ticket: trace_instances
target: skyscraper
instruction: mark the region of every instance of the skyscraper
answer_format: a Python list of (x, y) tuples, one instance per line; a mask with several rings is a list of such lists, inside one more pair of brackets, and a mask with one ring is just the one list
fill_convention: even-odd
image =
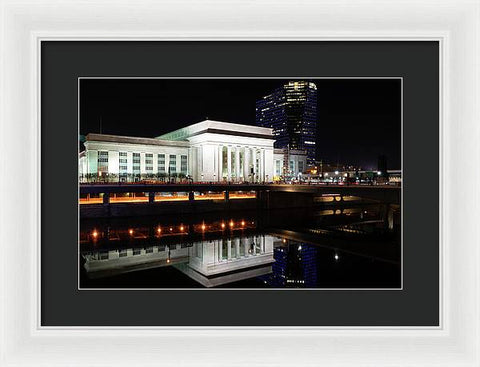
[(285, 148), (297, 150), (305, 150), (307, 153), (307, 165), (313, 165), (315, 160), (316, 150), (317, 97), (317, 87), (313, 82), (303, 81), (290, 81), (256, 102), (256, 124), (259, 126), (272, 128), (276, 140), (274, 144), (275, 148)]

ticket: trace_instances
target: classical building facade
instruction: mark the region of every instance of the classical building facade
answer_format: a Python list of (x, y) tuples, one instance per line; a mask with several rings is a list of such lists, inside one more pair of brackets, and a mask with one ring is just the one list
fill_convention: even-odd
[(221, 182), (225, 181), (240, 182), (269, 182), (285, 175), (285, 158), (289, 167), (288, 174), (291, 178), (306, 170), (306, 153), (302, 151), (289, 152), (288, 156), (281, 150), (274, 149), (274, 137), (270, 128), (206, 120), (154, 138), (142, 138), (89, 133), (84, 144), (85, 150), (80, 153), (79, 164), (80, 180), (102, 177), (114, 181), (136, 181), (142, 179), (165, 177), (189, 177), (195, 181)]

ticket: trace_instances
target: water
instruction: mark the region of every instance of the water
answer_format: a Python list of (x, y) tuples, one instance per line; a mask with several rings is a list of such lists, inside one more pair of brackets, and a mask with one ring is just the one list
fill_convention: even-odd
[(398, 208), (390, 208), (387, 215), (383, 205), (365, 205), (360, 206), (323, 208), (303, 210), (222, 213), (206, 215), (192, 215), (181, 218), (163, 217), (151, 217), (93, 220), (81, 220), (80, 247), (80, 288), (336, 288), (399, 288), (401, 284), (400, 212)]

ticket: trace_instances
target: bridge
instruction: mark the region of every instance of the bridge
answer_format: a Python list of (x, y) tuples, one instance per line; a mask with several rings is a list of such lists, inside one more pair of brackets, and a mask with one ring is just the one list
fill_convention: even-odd
[(108, 183), (104, 184), (80, 184), (80, 195), (103, 194), (103, 204), (110, 204), (110, 194), (133, 193), (148, 193), (149, 202), (153, 203), (155, 200), (155, 193), (179, 192), (188, 193), (188, 200), (194, 201), (195, 197), (194, 193), (224, 193), (224, 199), (228, 201), (232, 192), (255, 192), (257, 199), (265, 199), (276, 193), (288, 193), (316, 195), (319, 196), (323, 195), (354, 196), (386, 203), (396, 204), (400, 204), (401, 200), (401, 187), (396, 185), (365, 185), (299, 184), (261, 184), (197, 183), (187, 183), (173, 184), (157, 183), (153, 184), (149, 183), (137, 183), (133, 184), (119, 183), (112, 184)]

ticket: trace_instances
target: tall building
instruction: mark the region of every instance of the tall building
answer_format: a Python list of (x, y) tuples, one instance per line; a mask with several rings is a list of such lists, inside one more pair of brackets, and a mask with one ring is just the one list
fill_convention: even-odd
[(317, 113), (317, 87), (313, 82), (305, 81), (291, 81), (276, 89), (270, 94), (265, 96), (256, 102), (256, 122), (258, 126), (272, 128), (275, 141), (274, 147), (292, 150), (303, 150), (307, 152), (307, 165), (314, 165), (316, 153), (316, 135)]

